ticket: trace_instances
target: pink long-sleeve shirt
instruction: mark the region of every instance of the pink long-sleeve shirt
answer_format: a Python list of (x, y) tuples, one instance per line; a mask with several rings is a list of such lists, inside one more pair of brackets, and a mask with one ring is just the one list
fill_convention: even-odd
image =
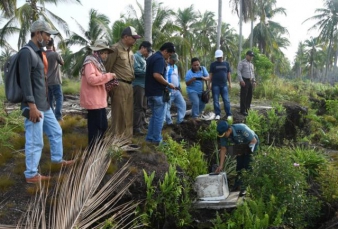
[(105, 83), (113, 79), (113, 75), (111, 73), (107, 73), (103, 74), (96, 68), (94, 64), (88, 62), (85, 66), (81, 80), (80, 97), (80, 106), (86, 109), (98, 109), (107, 107), (107, 92), (105, 88)]

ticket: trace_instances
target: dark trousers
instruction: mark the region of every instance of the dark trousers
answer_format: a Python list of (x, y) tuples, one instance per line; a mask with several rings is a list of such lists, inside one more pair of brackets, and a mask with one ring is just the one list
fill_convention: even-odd
[(88, 130), (88, 144), (91, 145), (95, 142), (96, 138), (97, 138), (101, 139), (103, 136), (108, 127), (108, 123), (107, 119), (106, 110), (105, 108), (100, 108), (102, 109), (98, 109), (88, 110), (88, 114), (87, 118), (88, 118), (87, 124)]
[(252, 99), (253, 89), (252, 83), (250, 79), (243, 79), (245, 83), (245, 87), (241, 86), (240, 93), (240, 112), (247, 112), (250, 108), (251, 103)]
[(146, 121), (145, 121), (147, 105), (147, 99), (145, 95), (145, 89), (142, 87), (137, 85), (133, 87), (134, 106), (133, 123), (133, 128), (135, 129), (142, 128), (145, 124), (146, 126)]

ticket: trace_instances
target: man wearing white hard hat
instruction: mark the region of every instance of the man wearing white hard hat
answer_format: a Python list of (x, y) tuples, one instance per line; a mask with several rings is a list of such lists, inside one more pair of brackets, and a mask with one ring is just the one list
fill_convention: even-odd
[(224, 105), (224, 109), (226, 113), (226, 117), (229, 119), (232, 119), (229, 96), (228, 91), (231, 87), (231, 69), (229, 63), (223, 60), (223, 50), (216, 50), (215, 55), (216, 61), (210, 64), (210, 87), (208, 87), (212, 89), (213, 102), (215, 115), (215, 120), (219, 120), (221, 116), (221, 110), (219, 102), (219, 96), (221, 96), (223, 100)]

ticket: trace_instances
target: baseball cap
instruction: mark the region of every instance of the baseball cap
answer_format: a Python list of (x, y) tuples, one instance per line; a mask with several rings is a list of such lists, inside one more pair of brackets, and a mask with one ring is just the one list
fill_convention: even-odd
[(137, 34), (135, 28), (131, 26), (129, 26), (122, 31), (122, 36), (128, 35), (126, 36), (131, 36), (135, 39), (137, 39), (141, 38), (141, 36)]
[(220, 121), (217, 126), (217, 131), (219, 135), (221, 135), (229, 129), (229, 126), (227, 122), (225, 121)]
[(52, 29), (48, 23), (46, 21), (42, 20), (38, 20), (34, 22), (33, 22), (30, 29), (31, 32), (42, 31), (49, 34), (54, 35), (58, 34), (59, 32), (55, 30), (52, 30)]
[(173, 53), (170, 57), (170, 59), (174, 60), (175, 62), (179, 61), (178, 56), (176, 53)]
[(223, 51), (221, 50), (216, 50), (215, 53), (215, 58), (218, 58), (223, 57)]
[(99, 39), (95, 41), (93, 46), (90, 46), (90, 49), (94, 51), (106, 50), (110, 53), (114, 51), (109, 47), (109, 46), (107, 41), (102, 39)]
[(253, 52), (253, 51), (250, 50), (246, 52), (246, 55), (253, 56), (255, 56)]

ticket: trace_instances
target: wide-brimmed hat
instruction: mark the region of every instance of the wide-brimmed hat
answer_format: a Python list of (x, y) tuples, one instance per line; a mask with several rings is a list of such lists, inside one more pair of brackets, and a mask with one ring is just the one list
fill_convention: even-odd
[(102, 39), (99, 39), (95, 41), (93, 46), (88, 47), (93, 51), (107, 50), (110, 53), (114, 51), (109, 47), (109, 46), (107, 41)]
[(36, 20), (38, 21), (34, 21), (31, 26), (30, 31), (31, 32), (35, 32), (40, 31), (53, 35), (57, 35), (59, 32), (56, 30), (52, 30), (52, 29), (48, 23), (46, 21), (42, 20)]
[(137, 34), (137, 33), (134, 27), (130, 26), (129, 26), (122, 31), (122, 36), (127, 35), (127, 36), (131, 36), (135, 39), (137, 39), (141, 38), (141, 36)]
[(217, 126), (217, 131), (219, 135), (221, 135), (229, 129), (229, 126), (227, 122), (225, 121), (220, 121)]

